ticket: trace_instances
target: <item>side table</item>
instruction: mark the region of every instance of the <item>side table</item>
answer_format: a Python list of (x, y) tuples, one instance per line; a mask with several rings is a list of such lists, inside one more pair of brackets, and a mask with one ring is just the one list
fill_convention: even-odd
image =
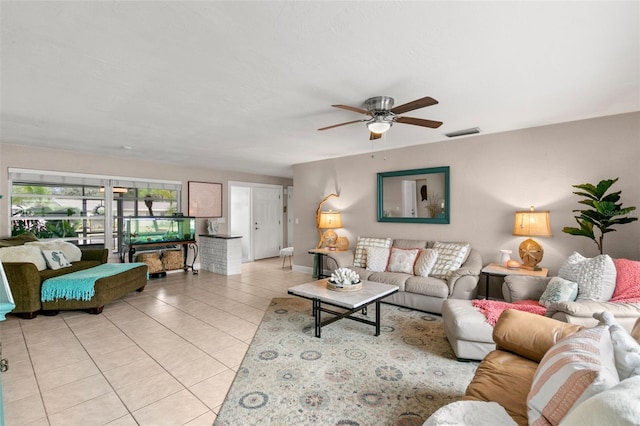
[(308, 253), (318, 256), (318, 279), (327, 278), (331, 276), (324, 274), (324, 258), (327, 254), (334, 253), (338, 252), (338, 250), (330, 250), (320, 248), (322, 249), (312, 249), (308, 250)]
[(487, 265), (481, 270), (481, 275), (485, 276), (485, 298), (489, 300), (489, 281), (490, 277), (499, 277), (503, 278), (509, 275), (518, 275), (529, 276), (546, 277), (548, 273), (548, 268), (541, 268), (541, 270), (535, 271), (521, 268), (515, 269), (510, 269), (496, 263), (492, 263)]

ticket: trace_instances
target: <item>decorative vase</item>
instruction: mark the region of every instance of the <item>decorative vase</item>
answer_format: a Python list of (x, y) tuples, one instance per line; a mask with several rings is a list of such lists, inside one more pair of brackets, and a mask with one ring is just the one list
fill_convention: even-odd
[(349, 242), (348, 238), (343, 236), (339, 236), (337, 239), (337, 240), (336, 244), (339, 251), (345, 251), (349, 249)]
[(510, 259), (510, 255), (512, 252), (512, 250), (510, 250), (502, 249), (504, 250), (500, 250), (501, 257), (500, 258), (500, 265), (506, 267), (508, 262), (512, 259)]

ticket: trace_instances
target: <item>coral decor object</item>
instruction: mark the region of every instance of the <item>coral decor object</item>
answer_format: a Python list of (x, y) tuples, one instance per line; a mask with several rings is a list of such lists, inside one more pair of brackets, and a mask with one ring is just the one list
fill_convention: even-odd
[(359, 275), (354, 271), (350, 269), (346, 268), (337, 268), (331, 275), (330, 279), (328, 280), (327, 287), (332, 290), (345, 291), (353, 291), (358, 290), (362, 288), (362, 284)]

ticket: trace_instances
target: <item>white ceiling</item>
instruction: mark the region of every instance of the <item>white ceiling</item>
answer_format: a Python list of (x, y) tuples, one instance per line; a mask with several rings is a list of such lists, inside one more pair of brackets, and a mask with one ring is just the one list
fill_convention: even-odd
[(372, 151), (365, 124), (359, 123), (320, 132), (318, 128), (365, 117), (329, 106), (336, 103), (362, 107), (365, 99), (380, 95), (394, 96), (397, 105), (430, 95), (441, 103), (403, 115), (445, 122), (436, 130), (397, 123), (372, 149), (379, 150), (446, 140), (444, 133), (476, 126), (490, 133), (640, 110), (640, 1), (575, 2), (448, 2), (204, 1), (51, 1), (1, 1), (1, 143), (41, 146), (211, 168), (292, 177), (292, 164)]

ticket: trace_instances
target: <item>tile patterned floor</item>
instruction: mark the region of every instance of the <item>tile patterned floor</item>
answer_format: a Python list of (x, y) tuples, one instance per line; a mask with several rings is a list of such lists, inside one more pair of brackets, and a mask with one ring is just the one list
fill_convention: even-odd
[(107, 305), (101, 315), (92, 315), (79, 311), (62, 312), (54, 317), (41, 316), (29, 321), (10, 315), (0, 325), (3, 357), (9, 360), (10, 370), (2, 374), (5, 424), (9, 426), (140, 425), (211, 425), (266, 309), (272, 298), (285, 296), (288, 287), (312, 280), (310, 275), (283, 268), (281, 258), (244, 263), (241, 275), (227, 277), (202, 270), (198, 275), (181, 272), (167, 274), (166, 278), (150, 280), (142, 293), (132, 293), (125, 298)]

